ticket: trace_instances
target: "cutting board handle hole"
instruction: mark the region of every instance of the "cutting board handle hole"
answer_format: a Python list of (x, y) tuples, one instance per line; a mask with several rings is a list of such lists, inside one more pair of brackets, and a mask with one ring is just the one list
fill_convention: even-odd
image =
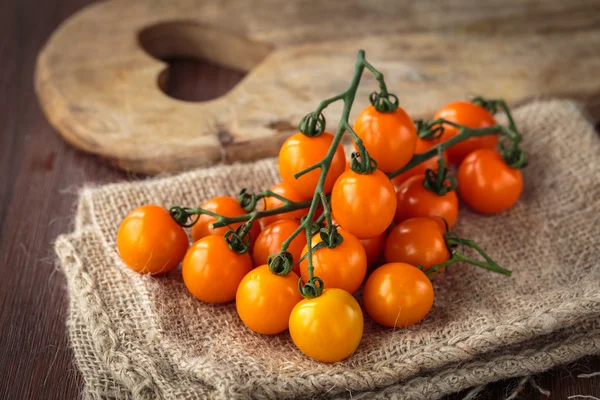
[[(222, 96), (228, 92), (251, 70), (265, 59), (273, 49), (271, 45), (253, 41), (240, 34), (229, 32), (192, 21), (182, 20), (165, 22), (149, 26), (139, 31), (138, 36), (138, 42), (141, 48), (153, 57), (169, 64), (158, 76), (158, 84), (162, 91), (171, 97), (189, 101), (207, 101)], [(210, 75), (211, 69), (220, 69), (220, 73), (227, 74), (231, 84), (229, 88), (222, 88), (217, 92), (211, 88), (211, 82), (202, 80), (202, 75)], [(190, 78), (199, 84), (189, 86)]]

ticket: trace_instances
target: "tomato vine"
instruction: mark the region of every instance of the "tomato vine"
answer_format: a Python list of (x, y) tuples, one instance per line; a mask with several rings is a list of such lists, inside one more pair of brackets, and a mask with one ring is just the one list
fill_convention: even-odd
[[(285, 276), (291, 271), (295, 260), (287, 250), (293, 239), (304, 231), (307, 243), (308, 280), (303, 284), (299, 280), (299, 291), (306, 298), (318, 297), (324, 289), (323, 281), (314, 274), (312, 237), (319, 230), (314, 227), (324, 221), (327, 227), (320, 230), (323, 241), (318, 245), (332, 247), (339, 245), (343, 240), (332, 220), (330, 200), (324, 190), (324, 184), (334, 156), (344, 134), (348, 132), (354, 140), (358, 151), (352, 154), (351, 169), (357, 173), (368, 174), (377, 169), (377, 161), (371, 158), (361, 139), (350, 125), (349, 116), (365, 69), (372, 73), (379, 85), (379, 92), (373, 92), (370, 97), (371, 103), (379, 113), (393, 113), (398, 107), (398, 98), (387, 90), (384, 75), (366, 60), (364, 50), (359, 50), (355, 65), (354, 73), (348, 88), (343, 92), (320, 102), (315, 110), (304, 116), (298, 124), (299, 131), (309, 137), (315, 137), (325, 133), (326, 121), (323, 111), (331, 104), (340, 101), (344, 104), (341, 116), (330, 146), (324, 158), (318, 162), (294, 174), (296, 179), (314, 170), (320, 169), (320, 174), (312, 199), (304, 201), (295, 202), (269, 190), (257, 193), (244, 189), (237, 199), (246, 214), (233, 217), (224, 216), (201, 208), (171, 207), (169, 211), (173, 219), (182, 227), (190, 227), (196, 223), (200, 215), (205, 214), (217, 219), (209, 227), (216, 228), (243, 222), (237, 229), (228, 232), (226, 239), (231, 249), (239, 253), (247, 253), (249, 246), (249, 233), (253, 223), (261, 218), (302, 209), (308, 209), (307, 215), (303, 217), (299, 226), (282, 244), (280, 253), (269, 256), (269, 267), (273, 273)], [(519, 147), (521, 137), (507, 105), (503, 100), (489, 100), (479, 97), (472, 101), (493, 113), (502, 110), (509, 120), (508, 126), (498, 124), (484, 128), (472, 129), (446, 119), (440, 118), (429, 121), (420, 120), (416, 121), (419, 137), (427, 139), (440, 138), (446, 124), (459, 130), (457, 135), (430, 148), (424, 152), (414, 155), (407, 164), (398, 170), (386, 174), (391, 179), (438, 155), (440, 169), (436, 172), (429, 169), (425, 180), (431, 189), (440, 193), (452, 190), (456, 185), (456, 180), (446, 181), (445, 162), (442, 153), (454, 145), (473, 137), (500, 134), (501, 156), (511, 168), (522, 168), (527, 162), (525, 154)], [(507, 270), (500, 267), (472, 241), (448, 236), (447, 243), (452, 249), (452, 258), (445, 263), (431, 268), (429, 275), (434, 275), (451, 263), (463, 261), (505, 274)], [(468, 246), (473, 248), (485, 258), (487, 263), (480, 262), (455, 251), (456, 246)], [(256, 210), (258, 202), (270, 196), (282, 201), (283, 205), (270, 209)], [(318, 218), (314, 218), (320, 206), (324, 213)]]

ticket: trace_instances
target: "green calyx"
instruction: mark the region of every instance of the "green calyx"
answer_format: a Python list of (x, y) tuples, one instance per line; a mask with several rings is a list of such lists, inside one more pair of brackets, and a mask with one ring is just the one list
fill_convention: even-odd
[(438, 148), (438, 167), (437, 171), (430, 169), (426, 169), (425, 177), (423, 184), (426, 189), (440, 196), (442, 196), (456, 189), (457, 185), (457, 179), (453, 176), (447, 176), (446, 162), (441, 148)]
[(414, 121), (418, 137), (424, 140), (433, 140), (440, 139), (444, 132), (444, 128), (443, 124), (439, 123), (433, 123), (430, 121), (423, 119), (418, 119)]
[(361, 146), (358, 148), (363, 150), (363, 155), (359, 152), (353, 152), (351, 155), (350, 169), (355, 172), (361, 174), (369, 174), (373, 172), (377, 169), (378, 165), (376, 161), (370, 157), (368, 153), (364, 148), (361, 142)]
[(521, 139), (520, 136), (517, 138), (504, 136), (502, 139), (506, 138), (509, 140), (500, 140), (500, 154), (503, 159), (509, 167), (516, 169), (520, 169), (526, 167), (528, 163), (528, 160), (525, 152), (519, 147), (519, 143)]
[(311, 277), (306, 283), (302, 284), (302, 277), (298, 282), (298, 289), (302, 296), (308, 299), (317, 297), (321, 295), (324, 289), (324, 284), (321, 278), (317, 277)]
[(384, 113), (389, 113), (394, 112), (398, 108), (399, 102), (397, 95), (381, 91), (383, 92), (375, 92), (371, 93), (369, 99), (374, 108), (379, 112)]
[(243, 188), (238, 196), (238, 202), (244, 211), (249, 212), (253, 211), (256, 207), (258, 200), (258, 196), (253, 192), (246, 188)]
[[(197, 214), (194, 210), (186, 207), (174, 206), (169, 209), (170, 216), (181, 226), (184, 227), (190, 227), (194, 225), (197, 221), (200, 216), (198, 212)], [(194, 215), (197, 217), (194, 219), (190, 219)]]
[(291, 272), (294, 266), (294, 262), (292, 254), (286, 251), (284, 251), (278, 254), (271, 254), (268, 258), (268, 265), (271, 272), (281, 276), (285, 276)]
[(239, 254), (244, 254), (248, 252), (250, 248), (251, 237), (250, 230), (253, 222), (250, 222), (245, 224), (241, 225), (235, 230), (231, 230), (225, 233), (224, 237), (229, 246), (231, 250)]
[(309, 137), (314, 137), (318, 136), (324, 132), (326, 128), (326, 121), (324, 115), (320, 112), (311, 112), (302, 118), (298, 125), (298, 130), (303, 134)]

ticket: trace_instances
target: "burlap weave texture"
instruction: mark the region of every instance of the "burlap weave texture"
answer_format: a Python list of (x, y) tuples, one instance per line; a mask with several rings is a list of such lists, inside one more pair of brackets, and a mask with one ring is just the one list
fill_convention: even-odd
[(525, 190), (518, 204), (509, 211), (494, 217), (479, 216), (463, 206), (456, 229), (463, 237), (475, 239), (502, 265), (514, 271), (511, 279), (465, 265), (455, 266), (434, 281), (436, 300), (430, 315), (415, 327), (393, 330), (380, 327), (366, 317), (364, 337), (356, 353), (346, 361), (330, 365), (309, 360), (294, 347), (287, 333), (268, 338), (248, 331), (236, 315), (234, 304), (215, 306), (196, 301), (184, 287), (179, 269), (159, 278), (137, 275), (121, 263), (114, 244), (119, 223), (130, 210), (145, 203), (197, 206), (209, 197), (225, 194), (236, 195), (243, 186), (260, 191), (279, 181), (275, 160), (269, 159), (243, 165), (220, 166), (165, 178), (84, 189), (81, 193), (75, 232), (59, 237), (56, 247), (62, 269), (67, 277), (70, 299), (69, 332), (77, 363), (86, 382), (85, 393), (89, 398), (308, 398), (319, 396), (346, 398), (436, 398), (451, 392), (505, 378), (538, 372), (600, 350), (600, 140), (574, 103), (554, 100), (531, 103), (515, 110), (515, 119), (524, 135), (524, 148), (530, 156), (530, 165), (524, 170)]

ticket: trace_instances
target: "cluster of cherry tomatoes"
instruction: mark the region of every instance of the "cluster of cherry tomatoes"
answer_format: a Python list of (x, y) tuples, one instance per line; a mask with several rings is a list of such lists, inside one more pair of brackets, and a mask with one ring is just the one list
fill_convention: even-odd
[[(311, 215), (318, 225), (315, 230), (303, 230), (308, 209), (288, 207), (285, 212), (215, 227), (216, 215), (233, 218), (250, 214), (235, 198), (224, 196), (213, 198), (202, 205), (198, 214), (191, 229), (192, 247), (180, 221), (162, 207), (149, 205), (133, 210), (122, 223), (118, 235), (118, 250), (125, 264), (141, 273), (157, 274), (167, 272), (182, 263), (183, 280), (190, 293), (202, 302), (219, 303), (234, 301), (240, 318), (248, 328), (261, 334), (277, 334), (289, 329), (292, 340), (303, 353), (319, 361), (332, 362), (343, 360), (353, 353), (361, 341), (364, 321), (361, 307), (353, 295), (362, 286), (363, 306), (370, 318), (384, 326), (396, 328), (416, 324), (426, 316), (435, 301), (431, 278), (455, 260), (450, 231), (458, 216), (458, 196), (442, 171), (444, 161), (457, 167), (456, 186), (461, 199), (478, 213), (493, 214), (506, 210), (518, 200), (523, 186), (520, 169), (511, 168), (496, 149), (499, 137), (495, 134), (468, 138), (439, 153), (444, 160), (436, 156), (399, 174), (416, 153), (423, 153), (459, 134), (457, 124), (473, 130), (497, 125), (494, 116), (482, 105), (458, 100), (442, 108), (434, 115), (456, 125), (444, 125), (440, 135), (421, 137), (415, 124), (403, 109), (381, 112), (371, 105), (361, 112), (353, 126), (356, 148), (367, 152), (374, 162), (365, 171), (357, 157), (350, 164), (341, 144), (331, 151), (335, 136), (325, 131), (313, 137), (299, 132), (287, 139), (280, 149), (278, 164), (282, 182), (269, 190), (278, 196), (265, 196), (255, 205), (260, 212), (311, 200), (324, 201), (314, 194), (321, 187), (329, 203), (320, 217)], [(273, 269), (273, 257), (281, 254), (283, 244), (294, 268), (282, 272)], [(306, 296), (301, 287), (310, 281), (317, 282), (321, 290), (314, 296)], [(239, 251), (230, 234), (245, 227), (242, 239), (248, 244)], [(309, 169), (326, 157), (331, 163), (320, 186), (322, 168)], [(437, 192), (423, 183), (438, 178)]]

